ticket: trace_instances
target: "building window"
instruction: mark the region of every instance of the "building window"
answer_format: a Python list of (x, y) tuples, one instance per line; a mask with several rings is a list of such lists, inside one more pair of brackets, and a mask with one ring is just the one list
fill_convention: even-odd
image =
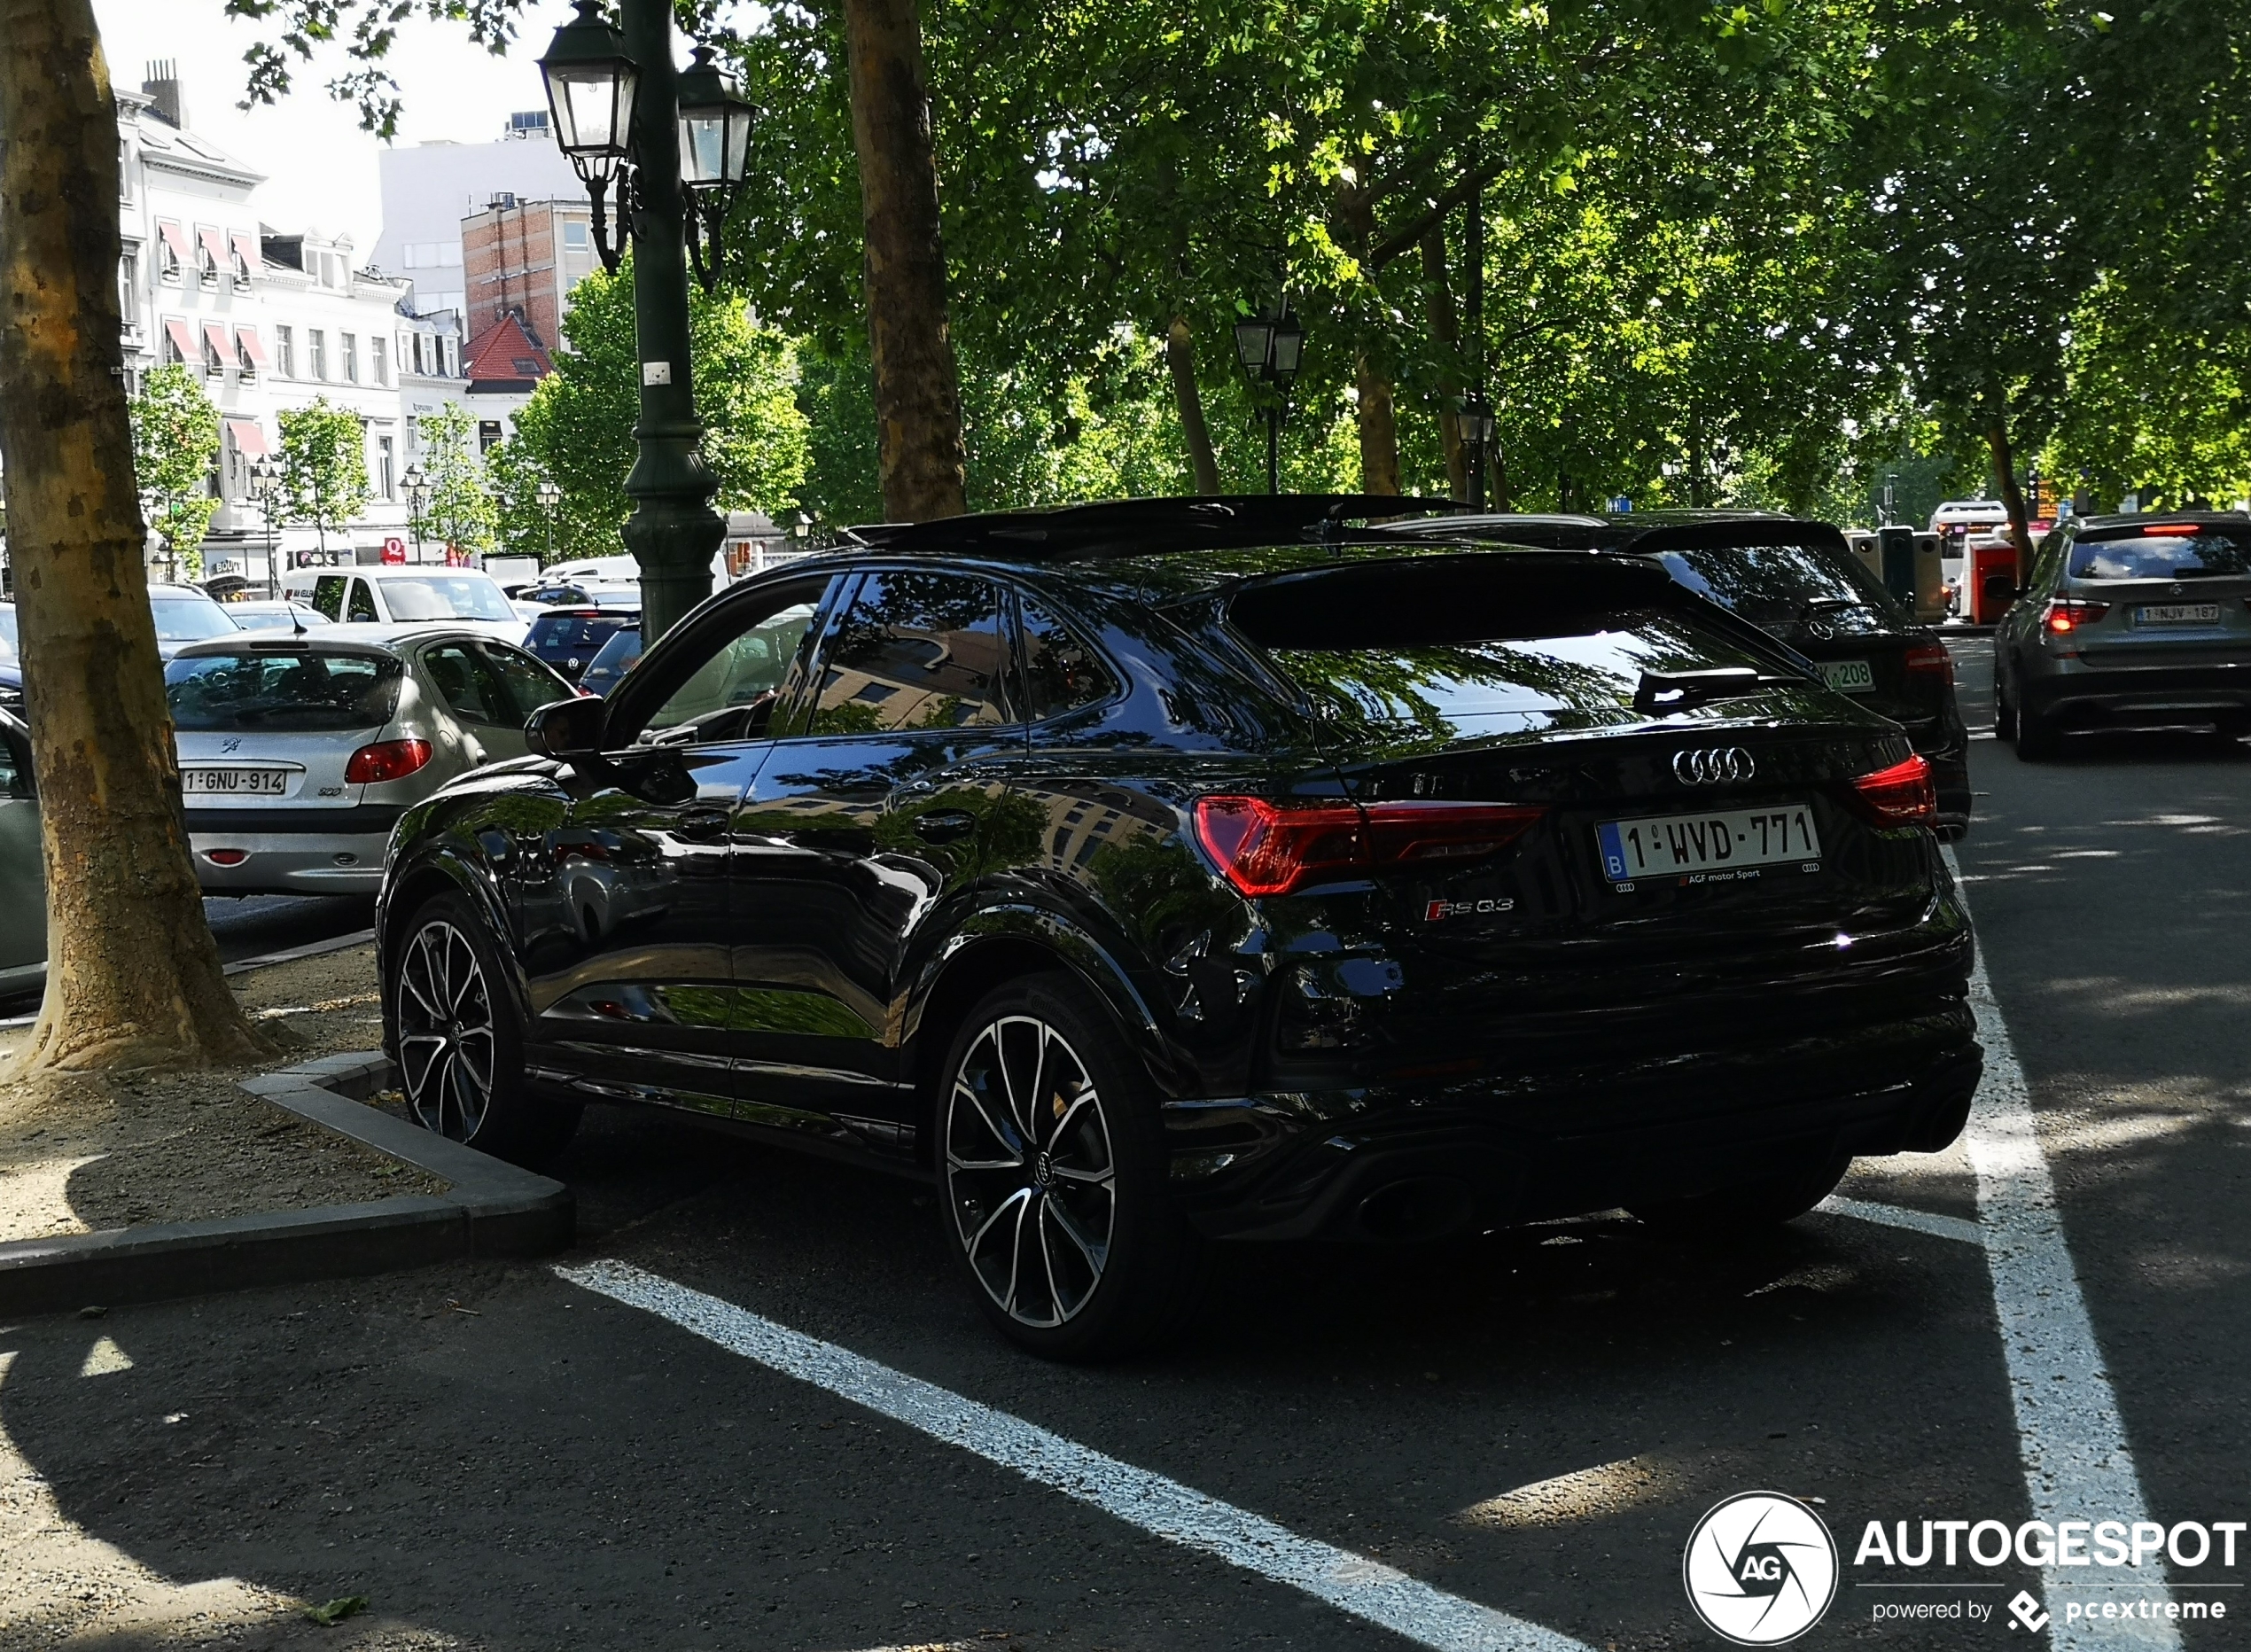
[(316, 380), (326, 380), (327, 375), (326, 338), (323, 330), (308, 329), (309, 377)]
[(178, 224), (159, 220), (158, 273), (160, 282), (178, 286), (183, 281), (183, 255), (186, 248), (185, 237)]
[(479, 454), (487, 452), (502, 440), (502, 431), (501, 422), (496, 420), (485, 420), (479, 423)]
[(355, 384), (359, 382), (358, 341), (355, 336), (347, 332), (339, 334), (342, 371), (346, 382)]
[(206, 227), (198, 225), (194, 255), (199, 285), (214, 291), (218, 285), (219, 268), (213, 248), (216, 232)]
[(566, 251), (586, 253), (589, 247), (589, 225), (584, 222), (566, 221), (563, 227), (564, 245)]
[(389, 436), (378, 437), (377, 483), (380, 497), (387, 502), (394, 497), (394, 439)]
[(387, 341), (380, 337), (370, 339), (370, 367), (372, 382), (381, 386), (389, 384), (389, 374)]
[(119, 142), (120, 183), (120, 199), (129, 201), (132, 199), (132, 156), (129, 144), (121, 136)]
[(276, 369), (282, 378), (294, 378), (296, 373), (294, 350), (294, 328), (288, 325), (277, 325), (275, 330), (276, 337)]
[(451, 338), (446, 338), (442, 342), (444, 376), (453, 378), (460, 377), (458, 357), (458, 341)]
[(121, 316), (126, 327), (137, 325), (136, 311), (139, 278), (138, 249), (129, 249), (122, 253), (120, 264), (120, 293)]

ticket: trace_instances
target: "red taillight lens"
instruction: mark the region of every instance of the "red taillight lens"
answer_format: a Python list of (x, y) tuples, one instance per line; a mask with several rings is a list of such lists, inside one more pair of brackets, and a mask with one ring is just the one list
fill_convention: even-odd
[(1936, 815), (1936, 796), (1928, 762), (1919, 754), (1876, 772), (1858, 777), (1852, 782), (1857, 794), (1871, 814), (1882, 825), (1932, 824)]
[(1912, 644), (1904, 654), (1904, 667), (1909, 673), (1937, 674), (1950, 685), (1955, 681), (1953, 662), (1950, 652), (1943, 643), (1930, 642)]
[(1234, 885), (1247, 897), (1279, 895), (1301, 886), (1321, 872), (1471, 859), (1497, 852), (1522, 835), (1543, 813), (1538, 807), (1504, 804), (1400, 801), (1356, 807), (1348, 804), (1290, 807), (1257, 798), (1219, 796), (1197, 799), (1193, 823), (1198, 840)]
[(431, 743), (421, 738), (376, 743), (356, 750), (347, 761), (345, 776), (347, 783), (365, 784), (394, 781), (414, 774), (429, 762), (433, 751)]
[(2081, 598), (2054, 598), (2048, 603), (2043, 621), (2051, 634), (2064, 635), (2100, 620), (2109, 610), (2110, 604)]

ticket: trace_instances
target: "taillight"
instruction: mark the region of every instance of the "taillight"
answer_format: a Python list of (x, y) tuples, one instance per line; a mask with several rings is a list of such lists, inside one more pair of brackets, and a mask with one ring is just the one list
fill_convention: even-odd
[(1951, 653), (1942, 643), (1928, 642), (1910, 645), (1904, 655), (1904, 668), (1910, 673), (1939, 674), (1944, 682), (1951, 685), (1954, 681), (1954, 666)]
[(2081, 598), (2052, 598), (2046, 606), (2044, 622), (2049, 631), (2056, 635), (2063, 635), (2099, 620), (2107, 613), (2110, 604)]
[(347, 761), (345, 775), (347, 783), (366, 784), (394, 781), (414, 774), (429, 762), (432, 753), (432, 743), (420, 739), (405, 739), (372, 744), (357, 749)]
[(1888, 768), (1855, 778), (1852, 783), (1858, 798), (1877, 822), (1887, 825), (1931, 824), (1936, 814), (1936, 796), (1929, 765), (1919, 753)]
[(1263, 799), (1219, 795), (1197, 799), (1193, 820), (1198, 840), (1240, 892), (1251, 897), (1283, 894), (1305, 884), (1320, 873), (1473, 859), (1497, 852), (1519, 838), (1543, 812), (1538, 807), (1506, 804), (1402, 801), (1372, 804), (1363, 809), (1349, 805), (1282, 806)]

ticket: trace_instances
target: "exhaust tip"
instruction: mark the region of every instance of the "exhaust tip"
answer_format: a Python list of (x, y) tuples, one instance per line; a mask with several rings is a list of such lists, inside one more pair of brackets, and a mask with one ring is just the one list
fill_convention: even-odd
[(1455, 1178), (1428, 1176), (1406, 1179), (1385, 1185), (1362, 1201), (1356, 1212), (1357, 1226), (1367, 1237), (1387, 1242), (1407, 1242), (1436, 1238), (1468, 1228), (1474, 1215), (1474, 1197), (1468, 1183)]

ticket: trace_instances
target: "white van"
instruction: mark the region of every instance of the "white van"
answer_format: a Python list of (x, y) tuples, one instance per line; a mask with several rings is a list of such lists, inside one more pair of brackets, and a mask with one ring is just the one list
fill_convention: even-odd
[(433, 565), (387, 565), (339, 568), (299, 569), (286, 573), (281, 585), (284, 597), (315, 610), (335, 623), (409, 624), (441, 620), (458, 621), (515, 644), (522, 641), (527, 623), (488, 574), (477, 570)]

